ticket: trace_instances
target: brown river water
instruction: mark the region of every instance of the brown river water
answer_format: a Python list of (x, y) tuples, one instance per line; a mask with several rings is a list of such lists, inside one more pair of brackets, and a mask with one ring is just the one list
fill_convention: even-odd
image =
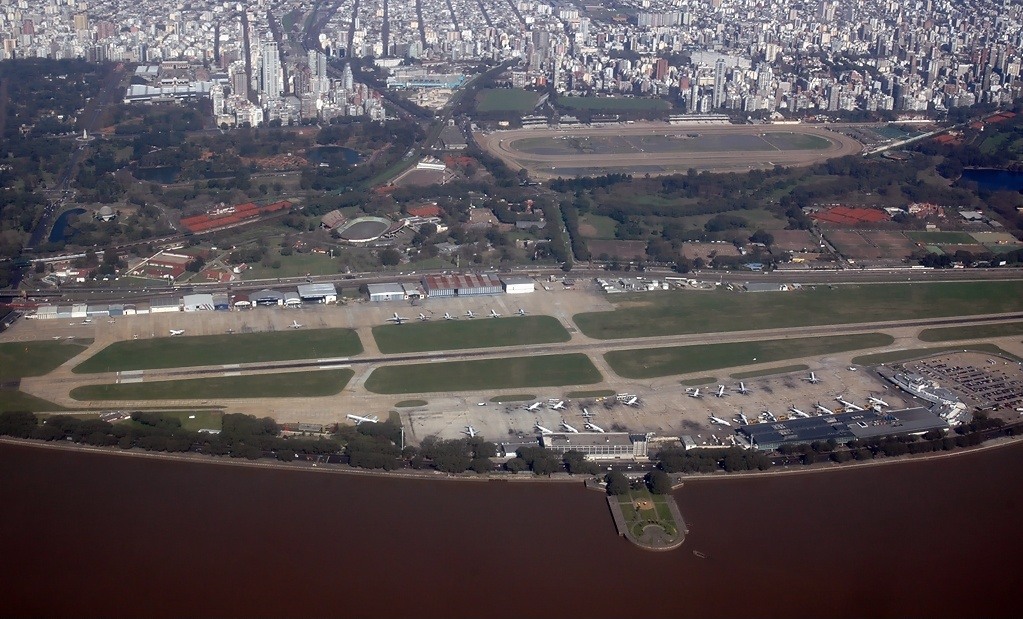
[(814, 474), (687, 482), (675, 495), (692, 532), (681, 549), (665, 553), (644, 552), (617, 536), (603, 496), (578, 484), (444, 482), (325, 474), (156, 460), (6, 445), (0, 445), (0, 616), (79, 617), (703, 617), (967, 617), (1017, 616), (1016, 587), (1023, 543), (1019, 520), (1023, 487), (1023, 444), (941, 459)]

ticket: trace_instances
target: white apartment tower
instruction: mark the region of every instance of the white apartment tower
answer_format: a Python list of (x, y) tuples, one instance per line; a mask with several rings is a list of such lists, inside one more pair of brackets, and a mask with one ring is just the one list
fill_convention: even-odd
[(275, 100), (279, 98), (282, 92), (283, 76), (278, 49), (276, 42), (270, 41), (263, 44), (261, 60), (260, 81), (261, 92), (266, 99), (271, 100)]

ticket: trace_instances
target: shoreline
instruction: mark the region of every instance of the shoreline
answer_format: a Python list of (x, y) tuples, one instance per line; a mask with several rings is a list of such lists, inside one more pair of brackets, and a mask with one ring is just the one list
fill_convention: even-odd
[[(584, 483), (593, 476), (573, 477), (566, 473), (555, 476), (538, 476), (533, 474), (469, 475), (455, 475), (436, 472), (387, 471), (376, 469), (363, 469), (338, 465), (319, 466), (315, 463), (257, 461), (192, 453), (175, 453), (112, 449), (62, 441), (51, 442), (2, 436), (0, 443), (31, 448), (73, 451), (97, 455), (150, 458), (158, 460), (288, 471), (367, 476), (427, 481), (465, 482), (568, 483)], [(934, 452), (923, 454), (910, 454), (893, 458), (874, 459), (862, 462), (833, 463), (802, 468), (774, 468), (763, 471), (690, 475), (672, 474), (681, 482), (673, 486), (673, 491), (678, 490), (687, 482), (746, 479), (786, 475), (802, 475), (854, 470), (863, 467), (894, 465), (952, 458), (1011, 446), (1023, 441), (1023, 436), (995, 438), (984, 444), (973, 447), (960, 448), (947, 452)]]

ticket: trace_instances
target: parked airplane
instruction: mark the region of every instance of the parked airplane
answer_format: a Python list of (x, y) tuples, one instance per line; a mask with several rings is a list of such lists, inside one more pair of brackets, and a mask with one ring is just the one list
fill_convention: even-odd
[(565, 404), (563, 400), (558, 400), (550, 405), (549, 408), (552, 410), (561, 410), (565, 409)]
[(820, 382), (820, 380), (815, 374), (813, 371), (811, 371), (809, 377), (805, 379), (810, 383), (815, 384)]
[(829, 415), (835, 415), (834, 411), (831, 410), (824, 406), (820, 403), (818, 402), (815, 406), (819, 412)]
[(347, 414), (346, 417), (347, 419), (355, 421), (357, 426), (363, 423), (376, 423), (380, 420), (376, 415), (367, 417), (351, 414)]
[(545, 435), (554, 433), (553, 431), (543, 426), (537, 421), (534, 426), (535, 428)]
[(743, 412), (739, 412), (739, 418), (740, 422), (744, 425), (749, 425), (749, 421), (747, 417), (748, 416), (745, 416)]
[(427, 321), (431, 318), (422, 313), (419, 313), (418, 318), (421, 321)]
[(474, 438), (478, 433), (472, 425), (467, 425), (463, 433), (467, 434), (470, 438)]
[(186, 332), (183, 329), (179, 330), (173, 329), (170, 329), (169, 332), (171, 336), (177, 336), (182, 335)]
[(89, 324), (93, 322), (92, 318), (84, 318), (81, 324)]
[(639, 400), (638, 396), (630, 396), (625, 402), (626, 405), (631, 406), (638, 406), (639, 404)]
[(540, 402), (535, 402), (525, 407), (526, 410), (531, 412), (537, 410), (542, 407), (542, 403)]
[(868, 399), (872, 404), (884, 407), (892, 407), (887, 402), (879, 398), (873, 397), (868, 397)]
[(466, 317), (471, 319), (476, 317), (476, 315), (471, 311), (473, 310), (467, 310), (466, 313)]
[(837, 397), (836, 400), (845, 407), (850, 409), (854, 411), (862, 411), (865, 410), (861, 407), (845, 400), (841, 397)]
[(777, 417), (769, 410), (765, 410), (765, 414), (771, 423), (777, 422)]
[(562, 420), (560, 426), (569, 432), (574, 433), (578, 433), (578, 430), (563, 420)]
[(794, 406), (791, 406), (789, 410), (795, 415), (802, 418), (809, 418), (810, 415), (802, 411)]
[(746, 395), (750, 393), (749, 389), (745, 387), (744, 382), (740, 382), (740, 384), (737, 390), (740, 394)]
[(393, 322), (399, 325), (408, 320), (407, 318), (399, 316), (396, 312), (392, 316), (386, 320), (389, 322)]
[(458, 317), (451, 316), (450, 313), (446, 312), (445, 311), (444, 318), (446, 320), (456, 320), (457, 318)]
[(720, 398), (725, 396), (725, 386), (720, 384), (718, 390), (715, 394), (715, 396)]
[(62, 339), (61, 336), (57, 335), (59, 336), (52, 336), (51, 340), (52, 339), (54, 340), (58, 340)]
[(498, 318), (502, 315), (498, 313), (493, 309), (491, 309), (490, 312), (489, 317), (494, 318)]
[(731, 423), (723, 419), (714, 416), (710, 416), (709, 418), (711, 422), (717, 424), (726, 426), (731, 427)]
[(586, 422), (584, 427), (589, 430), (600, 433), (605, 433), (605, 430), (591, 422)]
[(299, 329), (305, 326), (297, 322), (297, 320), (293, 320), (293, 323), (288, 327), (294, 329)]
[(595, 414), (589, 412), (587, 408), (584, 408), (583, 411), (582, 416), (588, 420), (595, 416)]
[(696, 388), (691, 391), (687, 389), (687, 393), (689, 397), (698, 398), (702, 397), (701, 393), (699, 388)]
[(527, 313), (524, 309), (520, 308), (517, 310), (517, 314), (520, 316), (525, 316)]

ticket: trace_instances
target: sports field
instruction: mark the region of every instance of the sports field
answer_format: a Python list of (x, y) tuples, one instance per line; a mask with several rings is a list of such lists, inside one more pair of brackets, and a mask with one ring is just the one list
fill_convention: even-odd
[(599, 383), (603, 378), (587, 356), (580, 354), (566, 354), (465, 361), (386, 366), (375, 369), (365, 382), (366, 389), (372, 392), (386, 394), (469, 391), (557, 386)]
[(870, 333), (863, 334), (821, 337), (793, 338), (746, 342), (611, 351), (605, 354), (605, 358), (615, 372), (625, 378), (641, 379), (681, 374), (819, 355), (890, 345), (895, 340), (886, 334)]
[(921, 331), (919, 335), (919, 339), (926, 342), (939, 342), (972, 339), (980, 339), (1023, 335), (1023, 322), (980, 325), (972, 325), (960, 327), (934, 328)]
[(479, 144), (514, 168), (525, 168), (539, 177), (554, 177), (568, 173), (578, 174), (620, 172), (661, 174), (684, 172), (689, 169), (720, 171), (747, 171), (753, 168), (769, 168), (775, 165), (803, 165), (860, 152), (863, 145), (842, 133), (812, 126), (744, 125), (715, 125), (669, 126), (662, 123), (637, 123), (605, 127), (582, 127), (558, 130), (544, 128), (480, 133), (475, 136)]
[(516, 88), (510, 89), (500, 88), (496, 89), (481, 89), (476, 96), (476, 108), (478, 112), (508, 112), (529, 113), (535, 106), (540, 97), (537, 93)]
[(665, 335), (753, 330), (776, 328), (885, 321), (1023, 311), (1023, 281), (985, 282), (961, 282), (886, 284), (839, 285), (832, 288), (821, 286), (783, 293), (739, 293), (724, 291), (669, 291), (613, 296), (616, 311), (580, 313), (572, 319), (585, 335), (599, 339), (611, 339)]
[(85, 338), (73, 340), (37, 341), (0, 343), (0, 382), (12, 381), (24, 377), (45, 375), (70, 359), (84, 351), (93, 341)]
[(342, 357), (358, 354), (363, 350), (357, 334), (349, 328), (324, 329), (201, 336), (171, 337), (115, 342), (74, 368), (74, 373), (90, 373), (259, 362)]
[(319, 397), (337, 394), (345, 387), (354, 373), (351, 369), (332, 370), (206, 378), (134, 383), (88, 385), (75, 388), (71, 392), (71, 397), (78, 400), (177, 400), (181, 399)]
[(505, 318), (424, 322), (377, 326), (372, 329), (373, 336), (381, 352), (387, 354), (506, 346), (566, 342), (571, 337), (558, 320), (550, 316), (517, 316)]

